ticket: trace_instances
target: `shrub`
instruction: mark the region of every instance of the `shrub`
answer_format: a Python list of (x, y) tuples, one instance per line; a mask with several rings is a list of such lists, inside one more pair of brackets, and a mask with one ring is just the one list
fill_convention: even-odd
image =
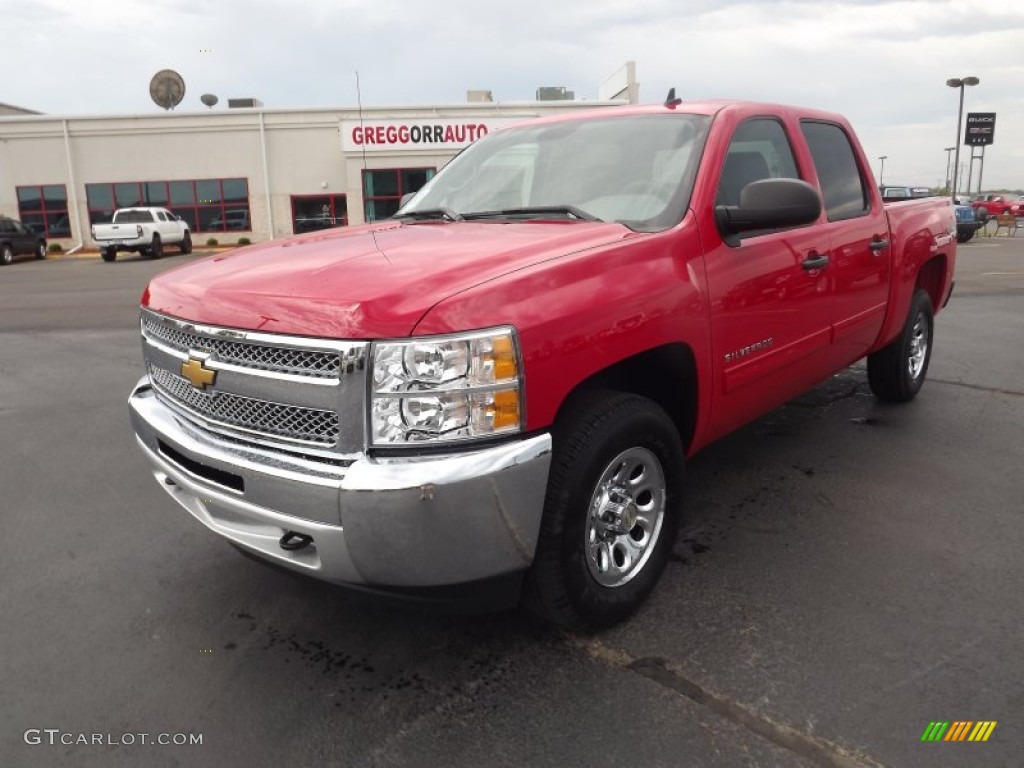
[(215, 237), (211, 237), (206, 240), (206, 245), (209, 246), (216, 246), (218, 245), (218, 241)]
[(60, 243), (53, 242), (48, 245), (48, 251), (51, 253), (63, 253), (63, 248)]
[(247, 237), (242, 237), (238, 239), (237, 244), (240, 246), (251, 245), (251, 240)]

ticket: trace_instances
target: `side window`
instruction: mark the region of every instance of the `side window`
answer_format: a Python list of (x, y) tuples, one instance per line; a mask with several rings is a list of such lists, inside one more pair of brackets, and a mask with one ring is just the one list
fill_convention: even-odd
[(778, 120), (771, 118), (753, 118), (738, 127), (732, 138), (723, 166), (715, 201), (716, 205), (739, 205), (741, 190), (750, 182), (772, 178), (799, 178), (794, 156), (784, 129)]
[(157, 210), (156, 215), (159, 221), (167, 221), (167, 217), (162, 211), (158, 211)]
[(802, 129), (810, 150), (821, 186), (828, 220), (835, 221), (859, 217), (867, 214), (870, 208), (870, 197), (857, 163), (856, 156), (848, 136), (839, 125), (813, 121), (803, 121)]

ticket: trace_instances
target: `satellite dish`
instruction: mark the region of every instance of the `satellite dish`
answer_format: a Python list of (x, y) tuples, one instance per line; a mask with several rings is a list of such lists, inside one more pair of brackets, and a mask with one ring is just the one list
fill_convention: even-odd
[(185, 84), (183, 78), (176, 71), (165, 69), (156, 73), (150, 81), (150, 94), (153, 101), (159, 106), (167, 110), (173, 109), (183, 100), (185, 93)]
[(217, 104), (219, 100), (216, 95), (207, 93), (201, 96), (201, 102), (208, 107), (211, 108)]

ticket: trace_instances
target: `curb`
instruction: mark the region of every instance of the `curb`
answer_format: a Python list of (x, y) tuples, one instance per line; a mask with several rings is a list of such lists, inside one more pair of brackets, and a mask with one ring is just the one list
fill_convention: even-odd
[[(60, 253), (47, 253), (45, 259), (54, 261), (97, 260), (101, 258), (99, 250), (91, 249), (78, 251), (74, 254)], [(232, 251), (245, 246), (233, 246), (223, 246), (211, 247), (207, 246), (199, 247), (194, 247), (190, 255), (209, 255)], [(182, 255), (171, 246), (172, 250), (168, 255), (173, 256)]]

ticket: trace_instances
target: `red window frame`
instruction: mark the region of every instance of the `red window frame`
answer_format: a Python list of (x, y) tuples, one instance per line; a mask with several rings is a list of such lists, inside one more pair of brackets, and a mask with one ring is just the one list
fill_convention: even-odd
[[(24, 224), (26, 216), (42, 216), (43, 221), (44, 237), (50, 238), (49, 216), (60, 214), (69, 217), (67, 189), (66, 184), (41, 184), (37, 185), (16, 185), (16, 199), (18, 204), (19, 220)], [(47, 202), (43, 191), (45, 187), (60, 187), (64, 193), (64, 204), (62, 208), (47, 208)], [(20, 196), (19, 192), (26, 189), (32, 189), (38, 191), (39, 208), (24, 208)], [(55, 235), (55, 237), (70, 237), (70, 217), (69, 220), (69, 231), (67, 235)]]
[[(404, 194), (419, 190), (403, 189), (402, 176), (403, 172), (416, 171), (427, 171), (427, 182), (436, 174), (436, 166), (412, 166), (414, 167), (363, 169), (362, 174), (362, 183), (364, 218), (367, 222), (378, 220), (370, 217), (371, 204), (378, 201), (400, 200)], [(370, 174), (392, 172), (396, 177), (397, 194), (379, 195), (367, 195), (367, 178)]]

